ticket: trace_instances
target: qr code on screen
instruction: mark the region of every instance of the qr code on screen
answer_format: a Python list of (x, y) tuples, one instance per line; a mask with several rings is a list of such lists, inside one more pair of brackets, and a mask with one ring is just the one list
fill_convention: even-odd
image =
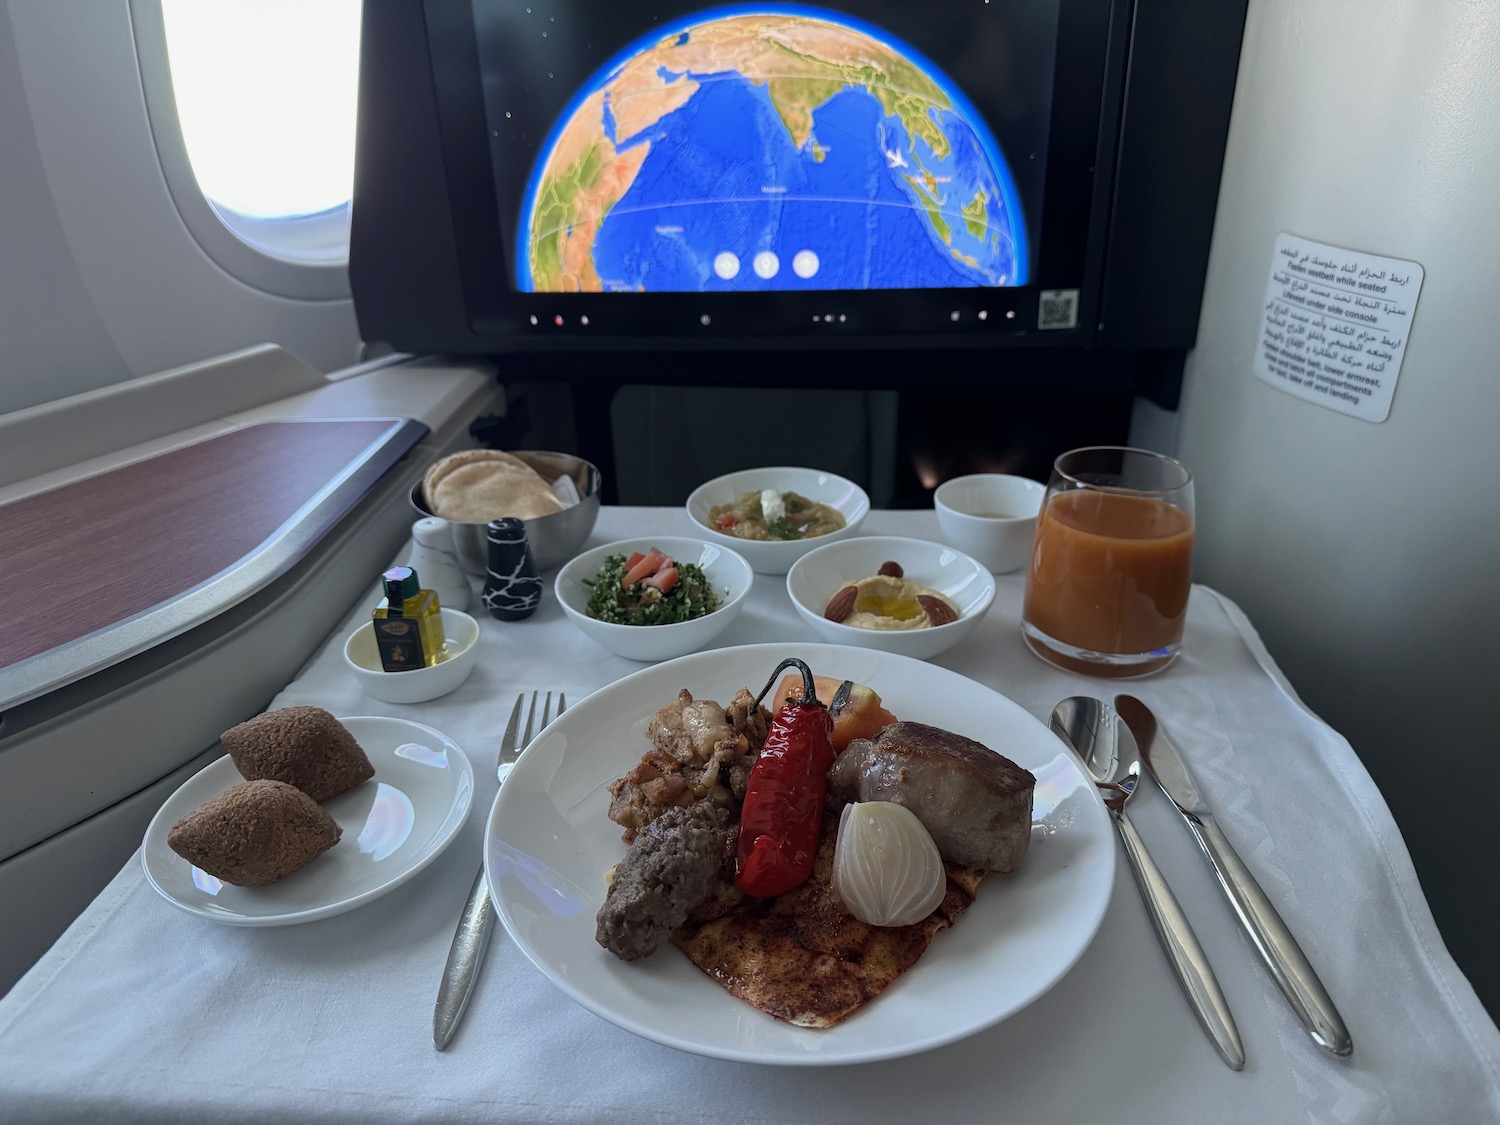
[(1077, 326), (1078, 319), (1079, 289), (1041, 291), (1039, 298), (1039, 312), (1038, 327), (1043, 330), (1052, 329), (1071, 329)]

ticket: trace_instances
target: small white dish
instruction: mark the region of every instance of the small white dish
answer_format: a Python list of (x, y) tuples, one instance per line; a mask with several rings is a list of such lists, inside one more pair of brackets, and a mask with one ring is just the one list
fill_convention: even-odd
[[(993, 574), (978, 561), (942, 543), (912, 538), (865, 536), (829, 544), (808, 553), (794, 564), (787, 576), (787, 590), (799, 615), (815, 629), (822, 640), (874, 649), (925, 660), (946, 651), (973, 631), (993, 603), (995, 589)], [(886, 631), (857, 627), (829, 620), (823, 615), (829, 601), (840, 588), (876, 574), (887, 560), (898, 563), (909, 580), (945, 595), (961, 611), (957, 621), (935, 627)]]
[[(747, 560), (732, 548), (694, 538), (661, 536), (617, 541), (580, 554), (562, 567), (553, 586), (566, 615), (586, 636), (608, 650), (627, 659), (651, 662), (669, 659), (699, 650), (719, 636), (737, 617), (753, 584), (753, 572)], [(584, 581), (595, 578), (609, 556), (648, 552), (653, 546), (677, 561), (699, 565), (720, 601), (716, 611), (690, 621), (640, 627), (600, 621), (587, 615), (586, 608), (593, 591)]]
[(185, 861), (167, 846), (167, 835), (176, 822), (217, 794), (245, 781), (227, 754), (199, 771), (170, 796), (148, 825), (140, 852), (144, 873), (151, 886), (177, 909), (222, 924), (251, 927), (283, 926), (313, 921), (349, 911), (385, 894), (411, 879), (445, 850), (467, 819), (473, 800), (473, 772), (460, 746), (435, 729), (402, 719), (366, 716), (340, 718), (375, 767), (374, 778), (321, 804), (344, 830), (338, 843), (298, 871), (274, 883), (254, 888), (226, 884)]
[(934, 491), (934, 506), (944, 541), (972, 556), (994, 573), (1010, 573), (1027, 564), (1040, 508), (1046, 489), (1042, 483), (1023, 477), (1005, 474), (973, 474), (947, 480)]
[[(734, 1061), (797, 1067), (844, 1065), (903, 1057), (960, 1040), (1022, 1011), (1064, 977), (1095, 938), (1112, 896), (1117, 845), (1100, 794), (1071, 752), (1025, 708), (998, 693), (943, 667), (847, 646), (779, 642), (710, 650), (636, 672), (600, 689), (560, 716), (525, 749), (490, 811), (485, 834), (485, 867), (500, 918), (521, 951), (566, 995), (624, 1030), (684, 1052)], [(595, 939), (595, 916), (607, 893), (605, 874), (626, 852), (619, 825), (607, 819), (609, 785), (636, 764), (649, 744), (645, 734), (650, 717), (686, 687), (698, 699), (728, 700), (739, 687), (757, 690), (778, 662), (787, 656), (801, 657), (818, 673), (870, 685), (898, 718), (935, 724), (981, 741), (1037, 775), (1032, 818), (1040, 833), (1017, 872), (986, 877), (972, 906), (883, 994), (846, 1021), (823, 1031), (794, 1026), (750, 1007), (721, 988), (675, 948), (666, 946), (644, 960), (626, 963), (600, 948)]]
[(441, 607), (441, 613), (449, 657), (438, 664), (408, 671), (390, 672), (383, 671), (372, 623), (365, 623), (347, 638), (343, 652), (345, 665), (367, 694), (384, 702), (406, 704), (428, 701), (452, 692), (466, 680), (475, 666), (478, 650), (479, 625), (476, 619), (462, 611)]
[[(740, 552), (758, 574), (785, 575), (795, 561), (810, 551), (831, 542), (855, 536), (871, 507), (868, 495), (855, 483), (835, 474), (808, 468), (770, 467), (733, 472), (703, 483), (689, 495), (685, 508), (697, 531), (708, 541)], [(783, 492), (791, 491), (836, 510), (844, 519), (845, 527), (825, 535), (796, 540), (750, 540), (725, 534), (712, 526), (710, 512), (713, 507), (736, 502), (747, 492), (759, 492), (767, 489)]]

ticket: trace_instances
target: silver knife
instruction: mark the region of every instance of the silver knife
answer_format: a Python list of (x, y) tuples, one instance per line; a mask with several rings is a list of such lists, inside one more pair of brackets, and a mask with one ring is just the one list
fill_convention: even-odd
[(1148, 707), (1133, 695), (1116, 695), (1113, 704), (1134, 735), (1147, 768), (1179, 810), (1206, 855), (1240, 923), (1287, 1001), (1314, 1042), (1336, 1056), (1345, 1057), (1352, 1053), (1352, 1041), (1340, 1015), (1298, 943), (1214, 819), (1180, 751), (1167, 736)]
[[(483, 863), (481, 863), (458, 924), (443, 972), (433, 1017), (433, 1041), (436, 1049), (442, 1051), (451, 1040), (465, 1012), (477, 980), (479, 969), (491, 937), (496, 917)], [(519, 754), (531, 740), (537, 693), (532, 692), (532, 711), (528, 713), (525, 734), (517, 736), (526, 695), (523, 691), (518, 697), (501, 739), (497, 765), (497, 778), (502, 785)], [(566, 708), (565, 697), (559, 692), (557, 715)], [(546, 724), (548, 711), (544, 708), (542, 722)]]

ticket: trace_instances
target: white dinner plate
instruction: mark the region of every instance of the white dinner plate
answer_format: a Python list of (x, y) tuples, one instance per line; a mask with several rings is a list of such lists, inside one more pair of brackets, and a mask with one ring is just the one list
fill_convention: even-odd
[(149, 824), (141, 847), (146, 880), (171, 903), (184, 911), (219, 923), (242, 926), (280, 926), (312, 921), (354, 909), (404, 884), (443, 852), (467, 819), (473, 799), (473, 769), (460, 747), (441, 732), (418, 723), (390, 717), (369, 716), (340, 718), (375, 767), (372, 779), (321, 804), (344, 830), (338, 843), (301, 869), (266, 887), (243, 887), (226, 884), (185, 861), (168, 847), (166, 840), (171, 826), (211, 797), (244, 781), (228, 754), (203, 768), (174, 792)]
[[(486, 828), (485, 865), (500, 917), (519, 947), (557, 987), (592, 1011), (628, 1031), (687, 1052), (737, 1061), (812, 1066), (865, 1062), (907, 1055), (955, 1041), (1006, 1018), (1044, 994), (1072, 967), (1098, 931), (1113, 887), (1115, 843), (1099, 793), (1061, 741), (1017, 703), (955, 672), (903, 656), (839, 645), (779, 643), (704, 651), (639, 671), (593, 694), (563, 714), (526, 748), (498, 795)], [(647, 748), (646, 721), (685, 687), (697, 697), (727, 702), (741, 686), (758, 693), (781, 658), (799, 656), (817, 673), (870, 685), (897, 717), (938, 725), (982, 742), (1036, 773), (1033, 840), (1021, 869), (1011, 875), (991, 874), (981, 883), (976, 901), (951, 930), (940, 931), (919, 962), (864, 1008), (830, 1030), (805, 1029), (779, 1021), (728, 995), (671, 945), (637, 962), (623, 962), (595, 943), (595, 916), (605, 897), (605, 873), (626, 853), (620, 827), (607, 819), (608, 785), (638, 762)]]

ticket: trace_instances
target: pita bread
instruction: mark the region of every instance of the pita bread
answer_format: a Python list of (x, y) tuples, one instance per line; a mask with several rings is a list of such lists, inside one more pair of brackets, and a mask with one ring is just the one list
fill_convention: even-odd
[(526, 520), (536, 519), (562, 511), (565, 506), (553, 493), (550, 484), (526, 463), (511, 454), (496, 450), (468, 450), (451, 455), (434, 464), (424, 475), (423, 489), (429, 509), (438, 517), (458, 523), (485, 523), (501, 517), (514, 517)]
[(444, 457), (432, 464), (426, 471), (423, 478), (423, 490), (425, 495), (431, 498), (438, 483), (442, 478), (463, 465), (484, 461), (493, 461), (509, 464), (519, 469), (529, 468), (526, 462), (512, 454), (504, 451), (484, 448), (478, 448), (459, 451)]

